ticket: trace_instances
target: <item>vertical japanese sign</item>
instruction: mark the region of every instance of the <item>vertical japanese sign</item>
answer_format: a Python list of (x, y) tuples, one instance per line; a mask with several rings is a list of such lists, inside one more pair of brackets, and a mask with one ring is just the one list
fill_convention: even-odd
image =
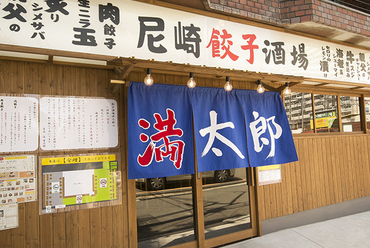
[(8, 156), (0, 157), (0, 204), (23, 202), (35, 201), (37, 197), (36, 168), (37, 168), (36, 157), (35, 155), (22, 155), (20, 156)]
[(197, 155), (198, 171), (200, 172), (225, 169), (247, 167), (249, 163), (247, 149), (245, 128), (243, 116), (243, 110), (235, 91), (228, 92), (223, 89), (197, 87), (189, 91), (193, 111), (194, 127)]
[(40, 145), (41, 149), (46, 150), (75, 149), (116, 147), (118, 144), (118, 134), (117, 101), (109, 99), (76, 98), (42, 97), (40, 100)]
[(168, 85), (155, 84), (149, 87), (142, 83), (131, 82), (128, 94), (128, 144), (129, 178), (147, 178), (164, 177), (183, 174), (194, 174), (193, 132), (192, 130), (191, 107), (187, 92), (187, 87)]
[(239, 91), (239, 95), (244, 108), (244, 113), (247, 133), (248, 151), (250, 163), (252, 167), (267, 165), (271, 165), (292, 162), (298, 160), (294, 143), (283, 103), (279, 93), (277, 92), (265, 92), (261, 94), (255, 91)]
[(38, 99), (33, 97), (22, 97), (0, 96), (0, 152), (11, 152), (30, 151), (34, 151), (38, 149)]

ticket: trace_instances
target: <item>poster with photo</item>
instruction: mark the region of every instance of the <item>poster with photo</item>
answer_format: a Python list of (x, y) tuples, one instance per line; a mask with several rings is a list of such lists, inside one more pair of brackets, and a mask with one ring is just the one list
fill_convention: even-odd
[(36, 186), (37, 186), (36, 179), (36, 155), (21, 155), (17, 156), (0, 156), (0, 204), (14, 203), (35, 201), (37, 199)]
[(0, 204), (0, 230), (4, 230), (13, 228), (17, 228), (19, 224), (18, 223), (18, 204), (16, 203), (13, 203), (9, 204)]

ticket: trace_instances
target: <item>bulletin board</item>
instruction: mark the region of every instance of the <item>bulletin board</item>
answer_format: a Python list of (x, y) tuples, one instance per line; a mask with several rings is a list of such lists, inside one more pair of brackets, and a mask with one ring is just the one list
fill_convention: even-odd
[(39, 158), (39, 163), (40, 167), (39, 172), (40, 183), (39, 186), (41, 194), (39, 202), (39, 210), (40, 214), (56, 213), (60, 212), (121, 204), (121, 180), (119, 154), (114, 154), (85, 154), (69, 156), (43, 156)]

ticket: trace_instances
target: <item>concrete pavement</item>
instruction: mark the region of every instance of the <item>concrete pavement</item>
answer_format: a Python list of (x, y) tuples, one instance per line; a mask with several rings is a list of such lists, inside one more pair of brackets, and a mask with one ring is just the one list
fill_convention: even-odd
[[(262, 229), (264, 234), (264, 226), (269, 227), (271, 232), (260, 237), (254, 238), (225, 246), (228, 248), (306, 248), (370, 248), (370, 197), (364, 197), (362, 198), (299, 213), (268, 220), (262, 222)], [(271, 226), (277, 225), (281, 223), (279, 230), (272, 230), (276, 227), (271, 228)], [(305, 222), (310, 224), (301, 224)]]

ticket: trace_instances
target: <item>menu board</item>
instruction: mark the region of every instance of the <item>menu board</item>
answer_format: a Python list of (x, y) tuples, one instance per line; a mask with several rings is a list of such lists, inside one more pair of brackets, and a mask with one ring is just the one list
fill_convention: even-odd
[(115, 100), (107, 99), (79, 98), (69, 97), (65, 98), (55, 97), (42, 97), (40, 100), (40, 149), (47, 150), (83, 149), (90, 148), (103, 148), (116, 147), (118, 143), (117, 103)]
[(13, 228), (17, 228), (19, 224), (18, 223), (18, 204), (16, 203), (12, 203), (14, 204), (1, 204), (0, 207), (0, 230), (10, 229)]
[(40, 201), (40, 214), (69, 211), (75, 209), (74, 207), (85, 208), (98, 207), (106, 205), (113, 205), (120, 204), (120, 184), (121, 178), (118, 158), (118, 154), (86, 154), (84, 155), (70, 156), (66, 157), (60, 156), (40, 157), (41, 168), (40, 175), (42, 183), (42, 198)]
[(270, 184), (279, 183), (282, 181), (281, 176), (281, 168), (279, 164), (277, 165), (262, 166), (258, 167), (258, 171), (259, 185), (265, 185)]
[(36, 190), (36, 156), (34, 155), (23, 155), (19, 156), (10, 156), (0, 157), (0, 203), (2, 204), (22, 202), (26, 202), (35, 201), (37, 197)]
[(0, 153), (28, 151), (34, 151), (38, 149), (38, 99), (34, 97), (22, 97), (4, 96), (0, 96)]

